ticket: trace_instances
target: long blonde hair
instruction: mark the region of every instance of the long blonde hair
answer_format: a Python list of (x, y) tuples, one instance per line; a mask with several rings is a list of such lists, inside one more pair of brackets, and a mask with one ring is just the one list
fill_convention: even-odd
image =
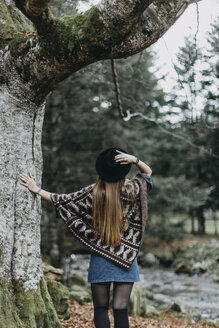
[(94, 229), (100, 234), (101, 241), (108, 245), (112, 246), (116, 246), (120, 244), (120, 230), (125, 230), (128, 226), (123, 223), (123, 206), (120, 197), (121, 189), (125, 182), (125, 178), (122, 179), (116, 182), (110, 182), (104, 181), (99, 176), (93, 188), (92, 209), (92, 214), (93, 218), (92, 221)]

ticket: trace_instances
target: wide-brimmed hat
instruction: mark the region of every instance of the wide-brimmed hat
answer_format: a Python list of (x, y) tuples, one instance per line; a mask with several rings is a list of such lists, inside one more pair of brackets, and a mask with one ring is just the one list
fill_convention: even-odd
[(109, 148), (102, 152), (101, 152), (97, 158), (96, 163), (96, 170), (101, 179), (107, 181), (111, 182), (115, 182), (120, 180), (125, 177), (131, 168), (131, 163), (127, 164), (119, 164), (121, 163), (115, 161), (114, 157), (119, 154), (116, 150), (118, 150), (124, 153), (128, 153), (127, 152), (120, 148)]

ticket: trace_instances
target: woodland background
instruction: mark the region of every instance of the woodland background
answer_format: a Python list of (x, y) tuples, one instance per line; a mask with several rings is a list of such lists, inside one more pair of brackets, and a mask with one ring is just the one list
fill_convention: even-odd
[[(218, 52), (219, 18), (212, 25), (207, 37), (208, 47), (200, 50), (193, 35), (187, 37), (178, 54), (175, 67), (178, 77), (172, 92), (166, 94), (160, 85), (158, 78), (152, 73), (156, 57), (153, 47), (131, 57), (115, 61), (119, 84), (121, 102), (125, 117), (129, 113), (131, 118), (126, 121), (121, 119), (116, 101), (115, 88), (110, 60), (101, 61), (79, 71), (61, 83), (52, 93), (47, 101), (42, 140), (44, 161), (43, 174), (43, 188), (52, 192), (67, 193), (76, 190), (96, 181), (95, 160), (100, 151), (108, 147), (118, 146), (137, 156), (151, 167), (154, 187), (149, 199), (149, 218), (145, 236), (155, 236), (168, 241), (176, 238), (183, 238), (184, 233), (203, 234), (218, 234), (219, 180), (219, 161), (218, 94), (217, 88), (219, 71)], [(55, 266), (61, 265), (62, 254), (68, 256), (72, 252), (87, 252), (85, 248), (71, 235), (61, 221), (56, 218), (54, 210), (49, 203), (43, 202), (43, 206), (41, 226), (42, 236), (41, 246), (44, 257)], [(133, 166), (128, 178), (137, 173), (137, 168)]]

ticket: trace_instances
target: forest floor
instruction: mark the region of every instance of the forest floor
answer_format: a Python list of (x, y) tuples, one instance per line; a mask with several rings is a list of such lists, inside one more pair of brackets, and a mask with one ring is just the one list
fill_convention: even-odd
[[(154, 319), (143, 317), (138, 316), (133, 314), (129, 315), (130, 328), (206, 328), (219, 327), (213, 324), (205, 322), (194, 323), (190, 323), (187, 318), (180, 318), (174, 317), (174, 315), (169, 313), (161, 312), (160, 311), (160, 315), (159, 319)], [(93, 321), (93, 303), (88, 303), (81, 305), (75, 301), (69, 300), (69, 307), (68, 311), (71, 317), (67, 320), (60, 320), (64, 328), (95, 328)], [(112, 328), (114, 328), (113, 319), (113, 314), (112, 309), (109, 309), (109, 315)]]

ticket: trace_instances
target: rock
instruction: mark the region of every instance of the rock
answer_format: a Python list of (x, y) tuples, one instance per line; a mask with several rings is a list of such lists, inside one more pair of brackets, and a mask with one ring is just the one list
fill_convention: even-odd
[(195, 240), (191, 241), (189, 244), (180, 246), (175, 253), (175, 257), (172, 264), (172, 267), (175, 268), (177, 273), (181, 272), (194, 274), (192, 273), (204, 274), (205, 272), (205, 276), (208, 277), (217, 283), (217, 276), (219, 279), (219, 268), (218, 264), (219, 258), (219, 241), (213, 238), (208, 242), (199, 242)]
[(68, 312), (67, 313), (68, 307), (69, 291), (67, 287), (63, 285), (60, 281), (61, 280), (64, 273), (64, 270), (57, 268), (54, 267), (50, 265), (43, 261), (42, 266), (44, 275), (47, 285), (48, 291), (52, 299), (55, 308), (58, 315), (59, 319), (68, 319), (70, 316)]
[(147, 307), (147, 312), (154, 310), (156, 310), (154, 306), (150, 304), (148, 304)]
[(87, 302), (91, 302), (92, 301), (91, 290), (88, 288), (83, 286), (75, 285), (71, 287), (70, 294), (70, 299), (75, 300), (80, 304), (82, 305)]
[(214, 275), (212, 276), (213, 282), (219, 283), (219, 276), (218, 275)]
[(149, 253), (145, 254), (140, 257), (140, 261), (139, 261), (142, 267), (143, 266), (147, 266), (149, 267), (154, 265), (159, 264), (159, 260), (155, 257), (153, 253)]
[(180, 312), (187, 315), (188, 316), (192, 319), (197, 320), (195, 321), (201, 320), (201, 313), (195, 308), (187, 304), (181, 300), (175, 300), (175, 301), (170, 307), (168, 310), (177, 311), (175, 312)]
[(184, 273), (191, 274), (192, 270), (191, 267), (182, 263), (180, 263), (175, 270), (175, 273)]
[(145, 317), (151, 318), (156, 320), (157, 319), (159, 318), (160, 314), (159, 312), (154, 309), (150, 309), (152, 310), (148, 310), (145, 315)]
[(63, 273), (64, 275), (64, 270), (62, 269), (56, 268), (44, 262), (43, 261), (42, 265), (44, 276), (47, 278), (49, 278), (53, 280), (60, 281), (62, 278)]
[(86, 284), (86, 283), (85, 279), (81, 276), (75, 273), (71, 275), (71, 276), (67, 278), (66, 283), (70, 288), (75, 285), (85, 286)]
[(191, 269), (193, 273), (202, 273), (206, 272), (209, 265), (210, 263), (211, 265), (211, 261), (204, 261), (202, 262), (197, 262), (193, 265)]
[(140, 285), (136, 283), (135, 283), (131, 294), (129, 306), (129, 314), (135, 314), (140, 316), (144, 316), (146, 313), (147, 308), (146, 305), (146, 297), (142, 294), (142, 290)]
[(166, 303), (168, 304), (170, 300), (168, 296), (160, 293), (155, 293), (153, 296), (153, 300), (159, 303), (163, 303), (166, 304)]
[(166, 266), (170, 266), (172, 264), (174, 256), (172, 251), (170, 247), (165, 247), (167, 248), (156, 250), (155, 255), (159, 260), (160, 264), (162, 264)]
[(153, 300), (153, 293), (151, 291), (147, 290), (146, 289), (144, 295), (145, 295), (147, 299), (152, 300)]

